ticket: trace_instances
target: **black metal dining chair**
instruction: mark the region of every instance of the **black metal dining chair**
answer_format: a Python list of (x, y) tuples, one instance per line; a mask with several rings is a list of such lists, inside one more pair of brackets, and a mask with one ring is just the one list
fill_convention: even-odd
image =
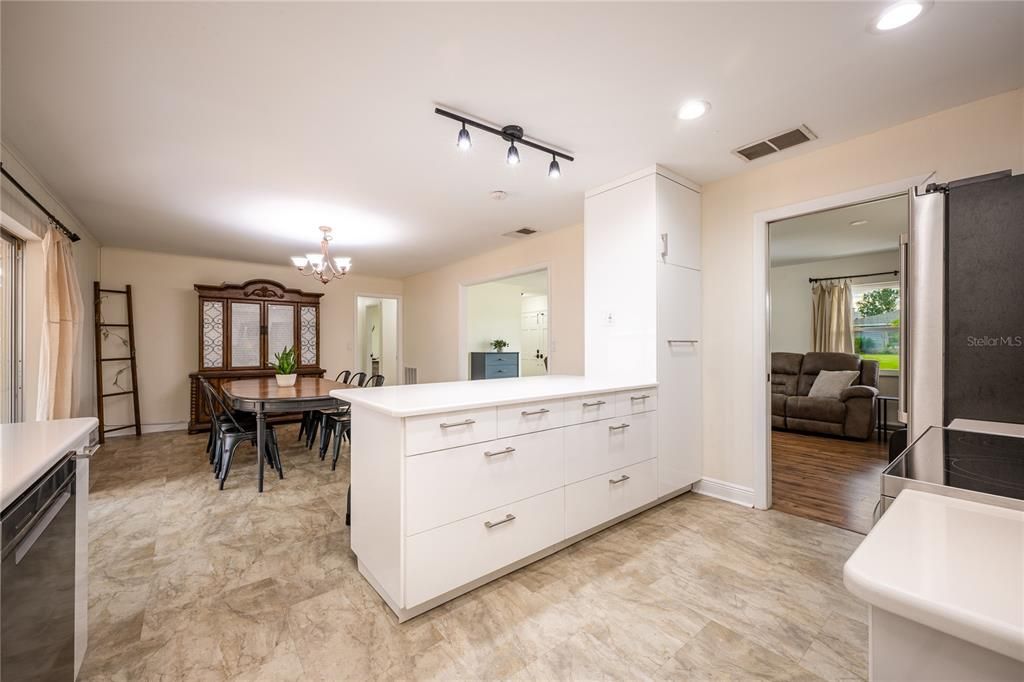
[[(215, 476), (219, 479), (219, 488), (223, 490), (234, 452), (241, 443), (250, 442), (255, 445), (257, 441), (257, 428), (255, 422), (235, 414), (220, 395), (204, 378), (200, 377), (201, 385), (206, 395), (211, 414), (211, 427), (216, 429), (212, 459)], [(284, 478), (276, 432), (272, 425), (267, 424), (265, 428), (265, 451), (257, 455), (265, 457), (273, 469), (277, 471), (280, 479)]]
[(368, 378), (363, 385), (365, 387), (375, 387), (382, 386), (385, 382), (385, 376), (378, 374), (377, 375), (373, 375)]
[[(347, 412), (348, 406), (339, 409), (317, 410), (313, 412), (306, 434), (306, 448), (310, 450), (317, 439), (317, 433), (321, 433), (320, 440), (321, 449), (326, 450), (331, 435), (326, 428), (326, 415)], [(347, 374), (347, 381), (341, 381), (351, 386), (363, 387), (367, 379), (366, 372), (359, 371)]]
[[(312, 436), (308, 435), (313, 428), (314, 420), (319, 420), (321, 410), (308, 410), (303, 412), (299, 430), (297, 440), (302, 440), (305, 435), (307, 439), (307, 450), (315, 439), (315, 432)], [(336, 375), (334, 382), (348, 384), (352, 371), (350, 370), (343, 370)]]
[(363, 387), (367, 379), (367, 373), (363, 371), (359, 371), (351, 375), (347, 383), (354, 386)]

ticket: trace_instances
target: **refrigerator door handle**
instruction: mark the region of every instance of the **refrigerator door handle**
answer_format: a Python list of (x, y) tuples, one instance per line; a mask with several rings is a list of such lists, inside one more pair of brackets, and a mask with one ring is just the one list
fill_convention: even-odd
[(911, 397), (910, 392), (909, 333), (908, 327), (910, 323), (911, 315), (909, 307), (911, 298), (908, 287), (911, 281), (908, 275), (910, 266), (909, 252), (910, 248), (909, 238), (908, 234), (901, 234), (899, 245), (899, 284), (901, 300), (901, 310), (899, 330), (899, 367), (898, 420), (905, 424), (909, 424), (909, 418)]

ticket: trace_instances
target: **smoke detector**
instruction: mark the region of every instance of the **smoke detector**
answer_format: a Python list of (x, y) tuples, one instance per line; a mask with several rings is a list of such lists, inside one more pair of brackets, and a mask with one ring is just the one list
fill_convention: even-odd
[(489, 195), (492, 200), (497, 201), (502, 201), (506, 199), (508, 195), (507, 191), (499, 190), (493, 190)]

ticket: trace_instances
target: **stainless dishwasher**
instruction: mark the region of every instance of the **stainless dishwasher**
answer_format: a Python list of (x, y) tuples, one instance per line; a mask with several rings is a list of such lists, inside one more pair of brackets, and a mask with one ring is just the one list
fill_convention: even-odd
[(75, 676), (75, 636), (76, 462), (70, 454), (52, 468), (0, 515), (0, 675), (2, 682), (45, 681), (72, 681)]

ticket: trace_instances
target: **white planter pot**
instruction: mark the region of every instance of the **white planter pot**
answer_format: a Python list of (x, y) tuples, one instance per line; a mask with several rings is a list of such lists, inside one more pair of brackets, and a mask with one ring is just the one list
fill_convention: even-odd
[(276, 380), (279, 387), (289, 387), (294, 386), (297, 378), (297, 374), (293, 374), (283, 375), (279, 374), (275, 375)]

